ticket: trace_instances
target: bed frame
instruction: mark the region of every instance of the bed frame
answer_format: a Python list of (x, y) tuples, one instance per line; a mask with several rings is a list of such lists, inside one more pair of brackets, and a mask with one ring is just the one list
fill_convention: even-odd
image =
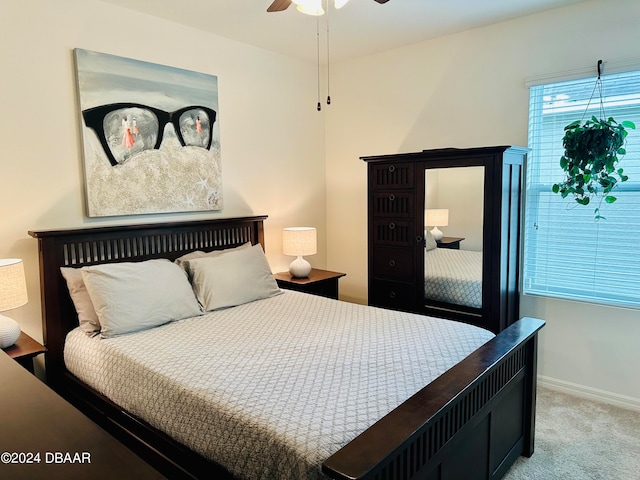
[[(398, 407), (325, 461), (322, 466), (323, 473), (334, 479), (374, 479), (379, 480), (422, 479), (500, 479), (519, 455), (533, 454), (536, 389), (537, 334), (544, 321), (524, 317)], [(224, 468), (201, 457), (144, 422), (132, 416), (73, 376), (64, 366), (63, 350), (66, 334), (79, 324), (64, 280), (59, 270), (61, 266), (76, 267), (105, 263), (163, 258), (174, 259), (193, 250), (213, 250), (233, 247), (247, 242), (264, 244), (263, 216), (154, 224), (117, 226), (64, 230), (30, 231), (30, 235), (38, 240), (44, 339), (47, 348), (46, 361), (47, 384), (169, 478), (233, 478)]]

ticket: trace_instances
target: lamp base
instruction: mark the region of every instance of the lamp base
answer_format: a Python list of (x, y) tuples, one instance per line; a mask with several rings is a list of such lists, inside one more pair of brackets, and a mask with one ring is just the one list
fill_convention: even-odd
[(435, 240), (438, 241), (442, 239), (443, 237), (443, 232), (439, 230), (437, 226), (434, 226), (434, 227), (430, 232)]
[(4, 315), (0, 315), (0, 348), (6, 348), (14, 344), (17, 340), (21, 334), (21, 330), (19, 324), (12, 319)]
[(295, 260), (292, 261), (289, 267), (289, 271), (293, 278), (304, 278), (308, 277), (310, 273), (312, 268), (309, 262), (305, 260), (302, 256), (298, 256)]

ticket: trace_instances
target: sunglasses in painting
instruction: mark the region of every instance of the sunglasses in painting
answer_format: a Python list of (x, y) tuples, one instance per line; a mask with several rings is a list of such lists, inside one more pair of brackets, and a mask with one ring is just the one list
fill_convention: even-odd
[(86, 126), (95, 132), (111, 165), (115, 166), (143, 151), (153, 149), (159, 149), (163, 139), (164, 130), (167, 123), (172, 123), (178, 140), (182, 146), (192, 146), (211, 149), (213, 127), (216, 117), (216, 111), (205, 106), (188, 106), (172, 112), (168, 112), (145, 105), (133, 103), (113, 103), (83, 110), (82, 113)]

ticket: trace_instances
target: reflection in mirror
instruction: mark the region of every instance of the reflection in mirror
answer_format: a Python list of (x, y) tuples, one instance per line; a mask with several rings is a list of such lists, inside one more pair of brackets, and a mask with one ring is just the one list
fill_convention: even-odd
[(425, 304), (437, 306), (442, 303), (459, 305), (474, 308), (482, 308), (482, 253), (483, 229), (484, 166), (425, 169), (425, 252), (424, 261), (425, 283)]

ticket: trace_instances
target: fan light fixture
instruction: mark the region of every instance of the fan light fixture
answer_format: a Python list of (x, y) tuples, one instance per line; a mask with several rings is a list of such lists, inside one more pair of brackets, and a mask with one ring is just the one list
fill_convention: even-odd
[(325, 13), (322, 7), (322, 0), (292, 0), (295, 5), (297, 6), (297, 10), (303, 13), (314, 16), (320, 16)]
[[(303, 13), (314, 16), (322, 16), (325, 12), (322, 6), (322, 0), (291, 0), (297, 6), (297, 10)], [(342, 8), (349, 0), (334, 0), (334, 7), (338, 9)]]

